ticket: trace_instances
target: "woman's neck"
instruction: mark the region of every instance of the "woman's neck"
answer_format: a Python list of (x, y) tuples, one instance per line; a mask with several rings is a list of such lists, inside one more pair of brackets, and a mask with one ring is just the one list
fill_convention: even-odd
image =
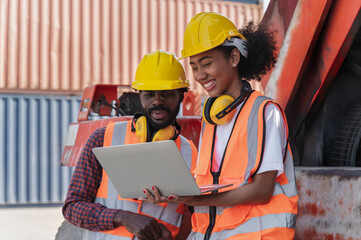
[(242, 89), (242, 81), (240, 79), (236, 78), (236, 80), (235, 78), (231, 87), (230, 85), (229, 92), (228, 90), (227, 95), (229, 95), (233, 97), (234, 98), (235, 98), (239, 97), (241, 89)]

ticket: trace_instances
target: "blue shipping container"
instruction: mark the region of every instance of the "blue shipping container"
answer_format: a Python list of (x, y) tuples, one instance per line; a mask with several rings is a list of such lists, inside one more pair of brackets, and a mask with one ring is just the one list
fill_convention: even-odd
[(68, 167), (62, 167), (60, 164), (61, 155), (66, 135), (67, 129), (70, 123), (76, 121), (81, 98), (77, 96), (30, 95), (6, 94), (0, 94), (0, 206), (15, 204), (38, 204), (61, 203), (65, 198), (69, 182), (73, 169)]

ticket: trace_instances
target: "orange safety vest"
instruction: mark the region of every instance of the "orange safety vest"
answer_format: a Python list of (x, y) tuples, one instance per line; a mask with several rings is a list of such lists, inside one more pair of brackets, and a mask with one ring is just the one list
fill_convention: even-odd
[[(293, 239), (297, 212), (297, 202), (298, 198), (293, 165), (293, 159), (289, 145), (288, 143), (284, 161), (284, 173), (277, 177), (273, 195), (267, 204), (241, 205), (230, 207), (212, 207), (206, 206), (194, 207), (194, 213), (192, 217), (192, 231), (188, 239)], [(233, 183), (233, 186), (220, 190), (220, 192), (236, 188), (251, 183), (253, 177), (257, 172), (260, 166), (264, 148), (265, 128), (264, 111), (267, 104), (274, 101), (254, 91), (244, 104), (244, 106), (238, 114), (224, 154), (219, 177), (217, 182), (213, 177), (210, 170), (211, 164), (211, 159), (216, 131), (215, 126), (209, 124), (203, 123), (200, 153), (197, 165), (193, 172), (196, 177), (197, 184), (226, 183)], [(283, 110), (276, 104), (280, 109), (283, 114)]]
[[(172, 232), (173, 238), (177, 237), (185, 209), (184, 205), (172, 203), (166, 203), (154, 204), (131, 199), (124, 199), (119, 196), (115, 188), (103, 168), (102, 176), (102, 180), (97, 192), (95, 203), (100, 203), (108, 208), (125, 210), (153, 217), (159, 222), (163, 224)], [(104, 142), (103, 146), (111, 146), (118, 145), (139, 143), (135, 134), (131, 130), (131, 121), (126, 122), (112, 122), (107, 125), (104, 137)], [(112, 230), (107, 231), (97, 232), (86, 230), (84, 234), (84, 239), (123, 240), (138, 239), (124, 227), (120, 226)], [(195, 163), (197, 156), (197, 152), (193, 143), (182, 136), (179, 136), (175, 141), (176, 144), (187, 163), (189, 168), (192, 169), (192, 163)]]

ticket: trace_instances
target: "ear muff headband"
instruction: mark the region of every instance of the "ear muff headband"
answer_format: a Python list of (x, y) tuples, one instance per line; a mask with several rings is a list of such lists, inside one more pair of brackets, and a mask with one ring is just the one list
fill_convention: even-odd
[(217, 124), (215, 123), (214, 123), (210, 115), (211, 108), (214, 102), (217, 98), (215, 97), (211, 97), (207, 98), (204, 104), (203, 110), (202, 112), (203, 118), (206, 122), (213, 125)]
[(175, 126), (170, 125), (165, 128), (161, 129), (157, 131), (151, 137), (150, 131), (150, 127), (147, 121), (146, 117), (138, 113), (134, 115), (132, 122), (132, 132), (135, 132), (137, 138), (141, 143), (148, 142), (153, 141), (151, 142), (169, 140), (174, 140), (179, 136), (181, 129), (180, 125), (176, 122)]
[(226, 123), (230, 121), (233, 117), (235, 113), (235, 110), (238, 105), (243, 102), (245, 98), (249, 97), (249, 96), (253, 91), (250, 85), (247, 81), (242, 80), (242, 87), (241, 91), (240, 96), (235, 99), (228, 95), (224, 95), (217, 97), (211, 97), (207, 99), (204, 105), (203, 112), (203, 117), (206, 122), (210, 124), (216, 125), (221, 125)]
[(176, 131), (174, 127), (172, 126), (166, 126), (168, 127), (159, 130), (155, 133), (151, 140), (152, 142), (159, 141), (167, 140), (171, 139), (176, 135)]
[(224, 111), (224, 109), (231, 105), (236, 104), (237, 107), (241, 102), (237, 103), (234, 98), (228, 95), (223, 95), (218, 97), (217, 97), (212, 106), (211, 107), (209, 114), (212, 120), (215, 124), (220, 125), (224, 124), (230, 121), (233, 117), (236, 111), (237, 110), (233, 109), (220, 117), (217, 117), (217, 113), (218, 114)]
[(143, 143), (148, 141), (149, 139), (148, 133), (149, 131), (147, 122), (146, 117), (142, 116), (138, 118), (135, 123), (135, 127), (136, 131), (135, 132), (138, 140)]
[(245, 98), (249, 97), (249, 96), (253, 91), (248, 81), (242, 80), (242, 87), (241, 91), (240, 96), (235, 99), (234, 101), (221, 111), (220, 112), (216, 114), (217, 119), (221, 119), (222, 118), (236, 108), (239, 104), (243, 102)]

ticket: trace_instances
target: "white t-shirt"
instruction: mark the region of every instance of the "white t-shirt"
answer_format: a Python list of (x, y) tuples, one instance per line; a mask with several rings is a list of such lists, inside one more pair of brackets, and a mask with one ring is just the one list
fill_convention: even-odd
[[(278, 172), (277, 177), (284, 172), (283, 162), (283, 158), (285, 153), (286, 148), (287, 140), (285, 125), (283, 117), (281, 113), (276, 105), (272, 103), (267, 105), (265, 110), (266, 130), (265, 142), (263, 158), (262, 162), (257, 174), (268, 171), (272, 171), (277, 170)], [(227, 143), (235, 121), (237, 115), (243, 103), (237, 107), (237, 110), (231, 121), (225, 124), (221, 125), (217, 125), (216, 138), (215, 143), (214, 156), (216, 163), (219, 166)]]

